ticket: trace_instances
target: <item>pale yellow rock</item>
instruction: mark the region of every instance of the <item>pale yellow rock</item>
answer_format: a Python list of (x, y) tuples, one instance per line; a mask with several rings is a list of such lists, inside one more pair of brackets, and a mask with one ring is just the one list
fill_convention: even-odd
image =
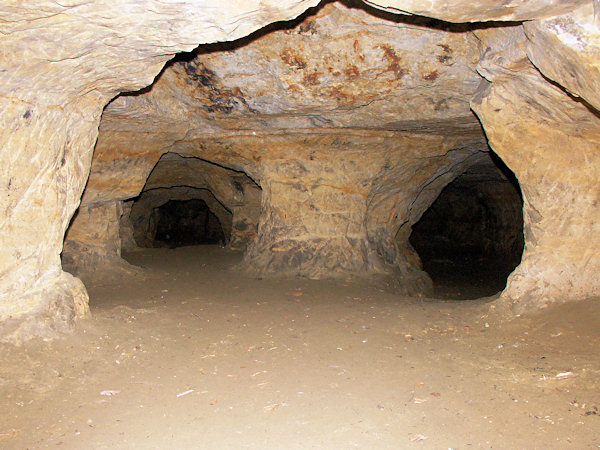
[[(403, 261), (404, 276), (418, 265), (409, 251), (390, 244), (392, 231), (412, 222), (410, 208), (416, 193), (434, 178), (444, 180), (484, 142), (468, 105), (479, 81), (474, 69), (484, 51), (486, 55), (478, 72), (493, 83), (481, 89), (472, 103), (494, 148), (519, 178), (525, 199), (526, 247), (523, 262), (511, 277), (504, 297), (522, 308), (598, 294), (598, 127), (598, 32), (591, 20), (591, 6), (571, 0), (475, 1), (376, 0), (382, 7), (454, 21), (499, 20), (533, 20), (522, 28), (513, 26), (478, 32), (482, 44), (468, 32), (445, 33), (446, 25), (425, 29), (406, 19), (391, 20), (387, 13), (370, 14), (358, 8), (331, 3), (297, 27), (262, 36), (245, 46), (216, 45), (192, 62), (172, 64), (150, 92), (118, 97), (105, 111), (84, 206), (105, 205), (137, 195), (162, 153), (173, 151), (210, 160), (241, 171), (283, 196), (297, 192), (300, 226), (277, 219), (291, 206), (263, 195), (262, 228), (283, 226), (290, 236), (325, 235), (322, 269), (336, 269), (329, 263), (339, 257), (343, 267), (357, 266), (383, 272), (390, 261)], [(0, 334), (1, 341), (19, 342), (34, 335), (53, 336), (87, 313), (86, 293), (80, 281), (62, 271), (60, 261), (64, 234), (86, 186), (103, 107), (118, 94), (147, 87), (174, 53), (193, 50), (198, 44), (239, 39), (274, 21), (291, 19), (319, 2), (315, 0), (227, 0), (217, 3), (204, 0), (139, 0), (79, 2), (3, 1), (0, 10)], [(314, 215), (306, 191), (322, 203), (335, 200), (322, 216)], [(338, 167), (333, 185), (327, 169), (339, 154), (344, 163)], [(389, 178), (395, 172), (399, 183), (411, 186), (411, 193), (390, 187)], [(375, 158), (353, 157), (347, 148), (378, 154)], [(292, 168), (287, 181), (273, 170), (287, 165)], [(413, 161), (425, 155), (438, 162), (421, 166)], [(436, 193), (437, 185), (419, 202), (420, 208)], [(375, 212), (394, 204), (388, 219)], [(335, 195), (351, 186), (358, 194)], [(425, 148), (428, 138), (437, 142), (437, 148)], [(356, 233), (361, 237), (353, 243), (343, 239)], [(381, 155), (391, 150), (391, 167)], [(584, 98), (587, 106), (564, 93)], [(321, 150), (311, 156), (310, 144)], [(301, 176), (306, 162), (308, 176)]]
[[(473, 33), (453, 33), (426, 27), (421, 19), (412, 24), (400, 22), (393, 16), (377, 17), (364, 10), (332, 2), (295, 25), (239, 43), (209, 46), (193, 58), (169, 65), (150, 90), (140, 95), (119, 97), (106, 108), (84, 202), (137, 195), (160, 154), (168, 150), (245, 171), (263, 187), (259, 235), (244, 259), (251, 272), (261, 276), (350, 277), (373, 274), (392, 274), (405, 292), (415, 292), (429, 284), (407, 244), (410, 227), (442, 188), (458, 173), (453, 170), (474, 151), (487, 149), (483, 135), (469, 108), (469, 99), (481, 80), (474, 70), (483, 50)], [(404, 227), (406, 237), (401, 244), (394, 238), (400, 225)], [(414, 207), (414, 201), (424, 183), (428, 187)], [(377, 218), (378, 207), (386, 212)], [(421, 277), (420, 287), (411, 286)]]
[[(46, 303), (57, 304), (59, 309), (73, 311), (77, 314), (50, 314), (39, 326), (49, 330), (68, 327), (82, 311), (79, 305), (85, 293), (79, 281), (61, 272), (59, 256), (62, 249), (62, 240), (69, 221), (79, 202), (87, 177), (101, 113), (106, 103), (119, 92), (141, 88), (149, 84), (164, 64), (175, 53), (192, 49), (200, 43), (239, 38), (273, 21), (290, 19), (316, 4), (316, 0), (223, 2), (215, 9), (213, 2), (195, 0), (172, 2), (150, 0), (114, 2), (105, 0), (85, 3), (60, 3), (40, 0), (33, 2), (1, 2), (0, 73), (0, 208), (0, 340), (13, 340), (18, 321), (25, 323)], [(30, 335), (45, 333), (40, 330)]]
[(596, 109), (600, 110), (600, 30), (598, 22), (594, 21), (592, 3), (590, 2), (567, 15), (525, 23), (524, 28), (525, 32), (529, 39), (527, 45), (527, 53), (530, 59), (545, 76), (561, 85), (574, 96), (581, 97)]
[[(600, 269), (600, 203), (600, 119), (597, 112), (574, 100), (558, 87), (547, 82), (528, 60), (525, 51), (528, 45), (524, 34), (517, 28), (508, 33), (495, 30), (478, 33), (483, 40), (497, 45), (489, 50), (480, 67), (482, 74), (492, 81), (473, 99), (472, 106), (484, 125), (491, 146), (514, 172), (519, 180), (524, 200), (524, 213), (525, 249), (521, 263), (510, 277), (502, 298), (518, 312), (534, 309), (555, 302), (580, 299), (600, 295), (600, 282), (596, 275)], [(555, 61), (556, 72), (564, 71), (573, 61)], [(504, 38), (494, 41), (495, 33), (501, 33)]]
[(376, 0), (364, 0), (374, 7), (401, 14), (414, 14), (432, 17), (442, 20), (454, 22), (505, 21), (520, 21), (554, 16), (566, 13), (579, 6), (582, 2), (577, 0), (507, 0), (500, 2), (495, 0)]
[(98, 204), (81, 206), (77, 211), (71, 222), (66, 234), (61, 257), (63, 269), (87, 282), (91, 282), (100, 278), (116, 277), (123, 273), (135, 274), (139, 272), (136, 268), (125, 262), (121, 257), (120, 221), (123, 211), (121, 201), (112, 201)]

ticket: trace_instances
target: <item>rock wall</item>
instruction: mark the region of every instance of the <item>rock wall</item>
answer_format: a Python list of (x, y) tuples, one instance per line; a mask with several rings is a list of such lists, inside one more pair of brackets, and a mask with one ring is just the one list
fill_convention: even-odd
[(119, 235), (121, 242), (121, 252), (128, 252), (135, 251), (138, 247), (134, 237), (134, 231), (133, 226), (130, 215), (131, 215), (131, 210), (133, 205), (133, 201), (127, 201), (122, 203), (122, 211), (123, 211), (119, 220)]
[[(524, 201), (525, 250), (521, 264), (510, 277), (502, 298), (512, 309), (518, 312), (541, 307), (554, 302), (580, 299), (600, 295), (600, 282), (595, 275), (600, 268), (600, 233), (600, 206), (599, 202), (600, 170), (600, 120), (598, 112), (589, 104), (579, 101), (558, 85), (549, 82), (533, 65), (527, 57), (527, 52), (540, 52), (535, 48), (545, 45), (545, 40), (537, 41), (535, 33), (527, 36), (520, 27), (509, 30), (490, 30), (479, 34), (489, 45), (487, 56), (478, 69), (491, 82), (484, 85), (472, 105), (484, 125), (491, 146), (515, 173), (521, 185)], [(558, 61), (553, 59), (553, 74), (584, 71), (571, 61)], [(583, 42), (571, 39), (566, 46), (584, 53)], [(546, 21), (527, 26), (534, 30), (547, 26)], [(572, 23), (579, 14), (556, 20)], [(546, 48), (547, 55), (554, 54), (554, 49)]]
[[(166, 150), (244, 171), (263, 187), (261, 207), (252, 209), (258, 218), (258, 232), (243, 260), (248, 271), (259, 276), (303, 276), (314, 278), (390, 275), (403, 293), (422, 291), (430, 284), (415, 260), (404, 259), (394, 237), (408, 215), (416, 216), (413, 196), (420, 195), (420, 202), (432, 201), (436, 193), (456, 174), (452, 171), (479, 150), (487, 150), (481, 129), (469, 109), (469, 100), (480, 80), (474, 69), (482, 50), (472, 32), (449, 34), (445, 30), (428, 27), (424, 18), (402, 23), (393, 15), (376, 15), (353, 5), (332, 3), (290, 26), (235, 43), (210, 46), (170, 64), (147, 93), (117, 98), (106, 109), (84, 202), (117, 196), (124, 197), (139, 190), (154, 162)], [(392, 219), (387, 215), (389, 207), (398, 210)], [(240, 228), (251, 229), (246, 220)]]
[(219, 219), (208, 206), (204, 200), (197, 198), (192, 198), (184, 200), (174, 200), (170, 199), (162, 205), (154, 209), (150, 222), (154, 224), (153, 247), (166, 247), (173, 248), (185, 246), (209, 244), (223, 244), (226, 238)]
[[(35, 335), (51, 336), (87, 314), (87, 298), (82, 283), (62, 271), (59, 257), (66, 228), (81, 199), (104, 105), (119, 93), (147, 87), (168, 59), (180, 51), (189, 51), (200, 43), (238, 39), (271, 22), (290, 19), (316, 4), (317, 0), (221, 2), (218, 9), (200, 0), (188, 0), (175, 3), (151, 0), (115, 2), (103, 1), (63, 5), (47, 0), (4, 4), (1, 15), (0, 131), (0, 335), (3, 341), (17, 342)], [(473, 38), (455, 31), (442, 39), (443, 28), (419, 31), (399, 18), (391, 27), (388, 15), (379, 16), (357, 9), (327, 5), (314, 22), (302, 22), (297, 29), (264, 36), (273, 53), (261, 53), (259, 45), (239, 48), (252, 63), (236, 73), (230, 47), (205, 55), (196, 65), (173, 65), (174, 71), (165, 70), (161, 79), (176, 81), (164, 86), (178, 101), (167, 102), (157, 109), (151, 95), (123, 96), (107, 108), (84, 205), (122, 200), (136, 195), (157, 159), (183, 137), (182, 151), (208, 155), (229, 144), (218, 136), (311, 128), (359, 128), (410, 131), (423, 126), (440, 129), (440, 124), (467, 115), (480, 50), (467, 45)], [(393, 12), (426, 15), (452, 21), (534, 19), (521, 29), (496, 27), (477, 33), (487, 53), (478, 71), (488, 79), (472, 102), (493, 148), (516, 174), (523, 187), (527, 243), (523, 263), (510, 278), (504, 299), (520, 308), (535, 307), (555, 301), (598, 295), (598, 240), (588, 236), (598, 236), (598, 29), (593, 22), (592, 5), (568, 0), (497, 3), (490, 0), (439, 2), (415, 0), (379, 0), (375, 2)], [(258, 179), (258, 162), (230, 153), (213, 156)], [(204, 112), (192, 126), (175, 126), (192, 111)], [(119, 179), (122, 166), (136, 175), (136, 180)], [(186, 72), (192, 82), (178, 80), (177, 71)], [(281, 33), (294, 37), (293, 45), (286, 42)], [(265, 74), (261, 82), (248, 74)], [(115, 152), (105, 151), (104, 138)], [(208, 146), (200, 141), (208, 135)]]
[(525, 1), (517, 0), (508, 0), (503, 2), (480, 0), (456, 0), (452, 1), (442, 0), (381, 0), (373, 1), (369, 0), (365, 2), (376, 8), (384, 9), (397, 14), (414, 14), (436, 18), (451, 22), (482, 22), (494, 20), (499, 21), (519, 21), (550, 17), (564, 14), (576, 8), (581, 2), (574, 0), (529, 0)]
[(119, 228), (119, 223), (122, 212), (121, 202), (113, 202), (88, 206), (83, 206), (78, 209), (66, 234), (62, 255), (62, 265), (66, 271), (85, 279), (92, 279), (100, 271), (123, 266), (121, 259), (121, 242)]
[(87, 315), (87, 295), (81, 282), (61, 270), (60, 259), (63, 237), (70, 219), (78, 205), (88, 174), (101, 113), (106, 103), (119, 92), (138, 89), (148, 85), (164, 64), (175, 52), (191, 50), (200, 43), (239, 38), (272, 21), (289, 19), (316, 4), (317, 0), (224, 2), (217, 9), (198, 0), (173, 4), (153, 0), (120, 2), (117, 9), (114, 2), (104, 1), (74, 5), (61, 5), (52, 1), (39, 0), (28, 4), (7, 2), (2, 7), (0, 92), (0, 164), (2, 220), (0, 235), (0, 334), (2, 341), (18, 342), (36, 335), (48, 336), (71, 327), (76, 318)]
[(142, 193), (161, 188), (186, 187), (207, 190), (220, 205), (213, 205), (213, 200), (209, 205), (219, 218), (223, 226), (228, 247), (233, 250), (244, 250), (253, 240), (256, 235), (261, 198), (261, 189), (253, 180), (243, 173), (223, 167), (195, 157), (184, 157), (174, 153), (167, 153), (162, 156), (146, 180)]
[(130, 218), (132, 225), (134, 238), (137, 244), (141, 247), (150, 247), (161, 246), (161, 244), (155, 242), (155, 238), (158, 224), (153, 216), (154, 210), (164, 205), (170, 201), (185, 201), (195, 199), (204, 201), (210, 210), (218, 218), (226, 239), (230, 236), (232, 228), (232, 213), (224, 207), (209, 190), (182, 186), (181, 187), (163, 188), (157, 188), (146, 191), (145, 190), (134, 203), (131, 209)]
[[(171, 200), (183, 201), (197, 198), (205, 201), (221, 222), (225, 241), (230, 249), (244, 250), (255, 237), (260, 209), (260, 189), (252, 180), (242, 173), (216, 165), (195, 157), (183, 157), (174, 153), (167, 153), (162, 155), (147, 177), (141, 193), (119, 219), (124, 229), (122, 234), (132, 233), (127, 245), (131, 250), (138, 245), (152, 248), (156, 231), (156, 224), (150, 226), (153, 209), (161, 206)], [(94, 274), (98, 276), (100, 270), (115, 270), (120, 267), (130, 271), (131, 267), (120, 259), (120, 251), (119, 232), (99, 234), (94, 228), (105, 228), (108, 218), (97, 213), (92, 219), (87, 213), (84, 217), (76, 214), (65, 237), (65, 250), (63, 254), (63, 264), (68, 266), (69, 272), (88, 278)], [(80, 210), (84, 208), (92, 208), (96, 211), (122, 203), (120, 200), (106, 200), (97, 202), (116, 192), (98, 191), (94, 193), (88, 189)], [(99, 254), (108, 255), (104, 264), (98, 264)], [(92, 196), (96, 202), (87, 207)], [(127, 184), (123, 183), (122, 188), (128, 189)]]

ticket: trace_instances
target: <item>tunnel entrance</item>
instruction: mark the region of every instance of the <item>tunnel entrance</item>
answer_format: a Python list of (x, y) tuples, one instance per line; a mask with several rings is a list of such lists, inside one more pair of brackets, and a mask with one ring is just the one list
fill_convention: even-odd
[(196, 157), (182, 156), (176, 153), (168, 152), (163, 154), (147, 178), (146, 183), (139, 196), (133, 199), (124, 206), (125, 211), (121, 225), (123, 249), (125, 251), (139, 247), (176, 247), (220, 243), (230, 250), (243, 250), (253, 240), (256, 233), (261, 203), (261, 188), (244, 173)]
[(226, 241), (222, 226), (218, 218), (209, 208), (205, 201), (198, 199), (188, 200), (171, 200), (163, 205), (153, 209), (151, 220), (156, 223), (154, 240), (155, 246), (167, 246), (172, 248), (185, 246), (207, 244), (215, 244)]
[(221, 204), (209, 190), (186, 187), (173, 187), (152, 189), (144, 192), (132, 203), (129, 219), (132, 229), (133, 238), (138, 247), (155, 248), (165, 247), (174, 248), (184, 246), (225, 243), (229, 241), (231, 235), (232, 213)]
[(472, 299), (493, 295), (505, 288), (507, 277), (520, 262), (524, 246), (523, 227), (523, 201), (517, 178), (496, 154), (490, 153), (490, 157), (474, 165), (448, 185), (413, 227), (410, 243), (420, 256), (424, 269), (432, 278), (434, 285), (434, 295), (439, 298)]

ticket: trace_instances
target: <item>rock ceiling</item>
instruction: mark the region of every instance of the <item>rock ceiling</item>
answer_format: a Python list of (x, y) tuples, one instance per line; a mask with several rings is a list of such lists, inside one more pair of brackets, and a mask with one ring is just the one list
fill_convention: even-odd
[(462, 118), (472, 118), (468, 102), (482, 78), (474, 71), (484, 49), (473, 33), (447, 32), (441, 24), (426, 20), (381, 14), (368, 8), (353, 8), (340, 3), (330, 3), (312, 15), (271, 32), (267, 30), (231, 43), (201, 46), (197, 54), (184, 55), (166, 68), (150, 91), (141, 95), (121, 96), (110, 104), (105, 111), (105, 119), (123, 115), (137, 117), (153, 116), (189, 122), (204, 134), (221, 133), (243, 129), (255, 131), (296, 128), (350, 128), (399, 129), (416, 127), (409, 122), (442, 123)]
[[(252, 136), (296, 135), (356, 130), (373, 131), (426, 134), (460, 137), (464, 146), (486, 149), (480, 125), (470, 109), (470, 99), (482, 80), (475, 69), (484, 50), (479, 40), (466, 26), (445, 25), (424, 18), (409, 18), (385, 13), (371, 8), (351, 6), (341, 3), (329, 3), (319, 10), (278, 28), (270, 27), (249, 37), (230, 43), (201, 46), (197, 52), (176, 58), (158, 77), (152, 88), (117, 98), (105, 108), (92, 172), (84, 201), (96, 201), (107, 191), (123, 190), (121, 198), (137, 195), (148, 171), (162, 153), (175, 144), (179, 152), (189, 153), (257, 174), (249, 164), (279, 149), (247, 143), (240, 149), (240, 134), (251, 140)], [(129, 168), (115, 171), (115, 155)], [(233, 140), (228, 151), (224, 149), (223, 139)], [(136, 174), (138, 181), (123, 182), (123, 174), (129, 179)], [(218, 137), (220, 141), (211, 148), (209, 141)]]

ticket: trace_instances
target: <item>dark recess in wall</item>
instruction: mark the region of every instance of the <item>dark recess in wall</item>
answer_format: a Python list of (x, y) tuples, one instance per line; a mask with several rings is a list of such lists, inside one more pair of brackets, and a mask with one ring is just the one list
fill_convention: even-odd
[(518, 182), (513, 174), (496, 155), (490, 154), (489, 160), (476, 164), (448, 185), (421, 218), (413, 227), (410, 242), (420, 256), (424, 269), (433, 279), (435, 296), (442, 298), (471, 299), (493, 295), (505, 288), (507, 277), (521, 261), (524, 244), (523, 230), (522, 197)]
[(203, 200), (199, 199), (191, 199), (189, 200), (171, 200), (161, 206), (154, 209), (151, 218), (156, 223), (155, 246), (160, 247), (168, 246), (172, 248), (184, 246), (208, 244), (215, 244), (226, 241), (220, 221)]

